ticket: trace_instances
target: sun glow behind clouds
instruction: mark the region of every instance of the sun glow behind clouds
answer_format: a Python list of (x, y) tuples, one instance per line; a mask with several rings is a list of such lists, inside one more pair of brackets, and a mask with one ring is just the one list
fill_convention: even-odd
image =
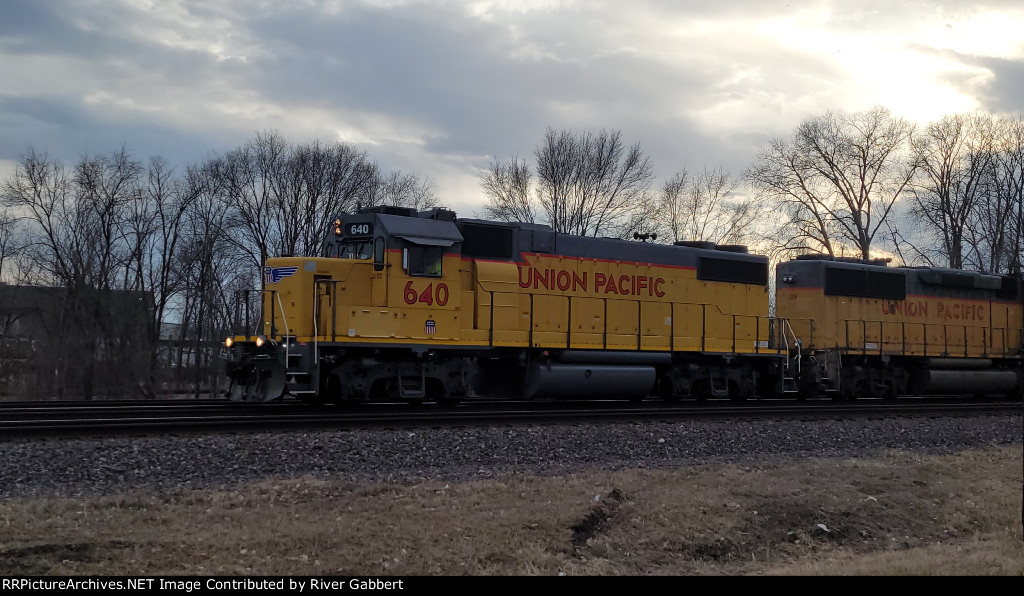
[(1021, 58), (1024, 53), (1024, 37), (1020, 34), (1024, 26), (1024, 9), (1005, 10), (998, 12), (991, 11), (968, 16), (961, 20), (946, 19), (932, 23), (922, 30), (918, 38), (922, 44), (939, 49), (947, 49), (964, 55), (1004, 58)]
[[(950, 44), (935, 46), (939, 15), (932, 15), (927, 23), (914, 27), (872, 29), (848, 26), (849, 17), (836, 18), (829, 10), (798, 13), (789, 18), (771, 20), (759, 29), (781, 47), (807, 56), (808, 60), (830, 64), (834, 67), (835, 86), (829, 98), (814, 103), (850, 111), (861, 110), (873, 105), (883, 105), (895, 113), (921, 123), (934, 120), (945, 114), (974, 110), (978, 107), (972, 88), (985, 83), (992, 75), (985, 69), (968, 63), (946, 49)], [(963, 48), (969, 45), (962, 34), (959, 43)], [(1011, 46), (1003, 44), (1002, 50), (1008, 51)]]

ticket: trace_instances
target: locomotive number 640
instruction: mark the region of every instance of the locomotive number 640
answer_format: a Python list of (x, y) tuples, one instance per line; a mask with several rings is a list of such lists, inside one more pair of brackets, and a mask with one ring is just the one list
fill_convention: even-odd
[(404, 299), (407, 304), (415, 304), (418, 302), (430, 305), (445, 306), (449, 298), (449, 289), (445, 283), (438, 283), (435, 288), (432, 282), (420, 291), (413, 287), (414, 281), (408, 281), (404, 289)]

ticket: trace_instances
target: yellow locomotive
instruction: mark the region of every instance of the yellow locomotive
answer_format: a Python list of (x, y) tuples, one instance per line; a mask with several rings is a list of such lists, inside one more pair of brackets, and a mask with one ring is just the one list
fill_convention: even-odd
[(452, 211), (378, 207), (337, 217), (317, 257), (272, 257), (264, 266), (264, 288), (240, 303), (239, 323), (243, 331), (227, 340), (231, 399), (263, 402), (289, 395), (312, 402), (370, 400), (443, 403), (474, 395), (531, 398), (609, 397), (636, 400), (652, 394), (665, 399), (791, 395), (800, 398), (824, 393), (846, 397), (933, 393), (1020, 394), (1024, 289), (1021, 278), (945, 269), (888, 267), (885, 262), (806, 255), (776, 266), (776, 316), (770, 316), (768, 259), (738, 246), (686, 241), (670, 245), (556, 233), (546, 225), (458, 219)]
[(1023, 315), (1021, 277), (990, 275), (970, 271), (922, 267), (888, 267), (884, 260), (835, 259), (822, 255), (806, 255), (777, 266), (776, 314), (786, 318), (801, 342), (801, 362), (797, 363), (798, 386), (804, 396), (826, 391), (845, 397), (943, 393), (986, 394), (1020, 394)]
[(641, 398), (653, 393), (667, 399), (722, 396), (736, 398), (797, 389), (791, 365), (798, 339), (782, 321), (769, 316), (768, 258), (747, 253), (745, 247), (692, 243), (662, 244), (560, 234), (545, 225), (457, 219), (452, 211), (377, 207), (338, 217), (318, 257), (269, 258), (264, 269), (265, 286), (238, 316), (244, 331), (228, 340), (232, 400), (267, 401), (288, 394), (309, 401), (388, 400), (445, 402), (473, 395), (532, 397), (591, 397)]

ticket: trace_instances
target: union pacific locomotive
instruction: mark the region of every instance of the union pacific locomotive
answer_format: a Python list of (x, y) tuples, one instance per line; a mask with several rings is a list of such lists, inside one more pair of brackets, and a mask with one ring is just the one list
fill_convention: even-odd
[(266, 401), (289, 395), (311, 402), (362, 400), (450, 403), (472, 395), (526, 398), (610, 397), (637, 400), (653, 394), (667, 400), (792, 395), (799, 398), (826, 392), (838, 396), (883, 395), (950, 390), (984, 393), (1019, 393), (1021, 381), (1022, 280), (950, 270), (890, 268), (881, 263), (801, 258), (778, 266), (777, 316), (770, 316), (768, 257), (750, 254), (744, 246), (685, 241), (671, 245), (561, 234), (544, 225), (460, 219), (447, 209), (423, 211), (384, 206), (337, 217), (317, 257), (272, 257), (264, 268), (264, 287), (239, 300), (240, 333), (227, 340), (231, 400)]

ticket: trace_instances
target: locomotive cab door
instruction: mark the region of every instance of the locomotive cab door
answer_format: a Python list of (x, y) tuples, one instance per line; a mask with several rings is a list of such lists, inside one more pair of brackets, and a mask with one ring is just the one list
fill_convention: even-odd
[(336, 291), (336, 284), (329, 275), (314, 275), (313, 280), (315, 297), (313, 319), (316, 325), (316, 336), (320, 337), (333, 335), (336, 331), (333, 326), (336, 315), (334, 300), (334, 295)]
[(381, 236), (374, 237), (373, 248), (373, 266), (371, 276), (371, 305), (378, 307), (386, 307), (388, 304), (388, 276), (390, 265), (387, 261), (387, 255), (385, 238)]

